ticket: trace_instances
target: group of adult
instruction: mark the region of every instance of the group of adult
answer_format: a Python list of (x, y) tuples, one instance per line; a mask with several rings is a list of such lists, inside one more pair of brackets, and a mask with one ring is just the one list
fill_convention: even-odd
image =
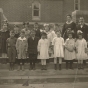
[[(77, 25), (76, 23), (72, 21), (72, 16), (71, 15), (67, 15), (66, 20), (67, 20), (64, 24), (62, 30), (62, 35), (66, 41), (68, 31), (70, 30), (74, 32), (74, 38), (77, 38), (77, 31), (79, 30), (83, 32), (84, 37), (88, 43), (88, 27), (85, 22), (84, 18), (82, 17), (79, 18), (79, 22)], [(0, 47), (2, 55), (2, 57), (5, 57), (6, 55), (6, 40), (9, 36), (9, 31), (8, 30), (9, 26), (8, 28), (8, 23), (6, 20), (5, 23), (4, 23), (0, 32), (0, 37), (1, 35), (0, 40)], [(25, 32), (26, 38), (28, 38), (30, 33), (30, 29), (29, 22), (25, 22), (24, 24), (23, 22), (23, 26), (22, 30), (26, 31)], [(39, 24), (37, 23), (35, 23), (33, 29), (35, 30), (36, 34), (37, 37), (41, 38), (41, 31), (39, 27)], [(19, 26), (15, 25), (14, 27), (15, 33), (15, 37), (18, 38), (20, 34), (19, 31)], [(56, 28), (57, 29), (58, 29), (58, 25), (56, 23), (55, 27), (54, 32)], [(45, 28), (45, 30), (47, 33), (48, 35), (48, 30), (49, 32), (48, 28)], [(51, 27), (51, 31), (53, 29), (52, 25)], [(85, 64), (85, 61), (84, 62)]]
[[(79, 23), (77, 25), (76, 23), (72, 21), (72, 16), (71, 15), (67, 15), (67, 20), (63, 26), (62, 33), (62, 35), (66, 41), (67, 35), (67, 34), (70, 30), (71, 31), (74, 33), (74, 37), (76, 40), (77, 36), (77, 31), (79, 30), (83, 33), (83, 37), (88, 43), (88, 26), (85, 22), (84, 18), (82, 17), (79, 18)], [(86, 64), (86, 63), (85, 59), (83, 63)]]

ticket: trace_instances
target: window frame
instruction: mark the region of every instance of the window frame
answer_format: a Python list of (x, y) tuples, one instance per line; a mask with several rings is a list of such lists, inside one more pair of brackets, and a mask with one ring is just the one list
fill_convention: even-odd
[[(32, 3), (32, 20), (40, 20), (41, 18), (41, 6), (40, 2), (36, 1)], [(39, 16), (34, 16), (34, 9), (35, 11), (34, 6), (37, 2), (39, 5)], [(36, 8), (36, 10), (37, 10), (37, 9)]]
[(78, 5), (78, 10), (80, 10), (80, 0), (78, 0), (78, 3), (76, 3), (76, 0), (74, 0), (74, 10), (76, 10), (76, 5)]

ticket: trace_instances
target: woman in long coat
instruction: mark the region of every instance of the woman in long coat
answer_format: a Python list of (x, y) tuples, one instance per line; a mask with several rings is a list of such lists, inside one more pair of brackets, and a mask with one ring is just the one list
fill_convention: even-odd
[(72, 19), (71, 15), (67, 15), (67, 21), (64, 25), (62, 31), (62, 35), (64, 38), (66, 40), (68, 36), (67, 35), (69, 31), (73, 31), (74, 33), (74, 37), (76, 37), (76, 25), (72, 20)]
[(4, 23), (2, 29), (0, 31), (0, 35), (1, 35), (0, 39), (1, 45), (0, 43), (1, 47), (0, 45), (1, 49), (1, 52), (0, 50), (2, 58), (4, 58), (2, 61), (2, 63), (6, 63), (5, 57), (6, 58), (7, 58), (7, 54), (6, 45), (6, 41), (9, 37), (9, 35), (8, 24), (6, 23)]

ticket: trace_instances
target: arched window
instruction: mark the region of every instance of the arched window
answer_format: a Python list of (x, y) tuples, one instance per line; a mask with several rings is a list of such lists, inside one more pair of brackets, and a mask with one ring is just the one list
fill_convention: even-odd
[(35, 0), (32, 4), (32, 20), (40, 20), (40, 13), (41, 7), (40, 2), (36, 1)]
[(80, 0), (74, 0), (74, 10), (80, 10)]

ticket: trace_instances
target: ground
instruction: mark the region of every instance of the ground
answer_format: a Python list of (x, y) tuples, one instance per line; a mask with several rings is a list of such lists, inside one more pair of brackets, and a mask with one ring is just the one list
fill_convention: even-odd
[(18, 84), (14, 85), (0, 85), (0, 88), (88, 88), (88, 82), (84, 83), (74, 83), (76, 84), (72, 83), (59, 83), (45, 84), (29, 84), (29, 86), (23, 86), (20, 84), (16, 85)]
[[(29, 70), (28, 68), (29, 64), (25, 64), (25, 71), (17, 71), (17, 66), (15, 66), (15, 70), (13, 71), (9, 71), (9, 65), (7, 64), (2, 65), (1, 63), (0, 68), (0, 88), (88, 88), (88, 64), (85, 68), (85, 69), (78, 70), (77, 68), (77, 64), (74, 64), (74, 69), (70, 69), (66, 70), (65, 67), (65, 65), (63, 64), (61, 72), (58, 68), (58, 70), (54, 70), (54, 68), (53, 64), (50, 63), (47, 67), (48, 68), (47, 71), (43, 71), (42, 72), (41, 67), (38, 63), (38, 66), (36, 63), (36, 70)], [(24, 85), (26, 86), (23, 86)]]

